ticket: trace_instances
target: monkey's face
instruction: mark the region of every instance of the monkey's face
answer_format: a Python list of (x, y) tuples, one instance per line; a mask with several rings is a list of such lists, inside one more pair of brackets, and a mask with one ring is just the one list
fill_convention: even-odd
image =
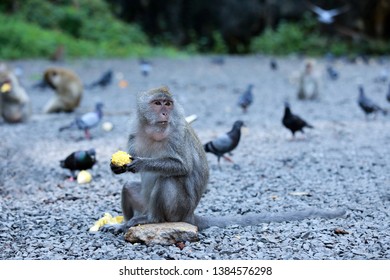
[(57, 69), (49, 68), (51, 69), (47, 69), (44, 74), (44, 80), (52, 89), (56, 89), (61, 82), (61, 76), (58, 70)]
[(169, 123), (171, 111), (173, 110), (173, 102), (171, 99), (165, 98), (163, 99), (155, 99), (150, 102), (149, 105), (154, 116), (152, 120), (153, 124), (163, 125), (163, 126), (168, 124)]

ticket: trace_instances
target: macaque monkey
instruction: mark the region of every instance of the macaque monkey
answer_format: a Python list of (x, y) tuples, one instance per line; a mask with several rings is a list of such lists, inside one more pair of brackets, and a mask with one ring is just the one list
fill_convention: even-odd
[(63, 111), (66, 112), (72, 112), (75, 108), (79, 106), (82, 96), (83, 91), (83, 87), (81, 82), (78, 76), (73, 72), (67, 69), (61, 68), (48, 68), (44, 73), (43, 78), (43, 82), (49, 86), (56, 91), (55, 95), (52, 99), (48, 101), (44, 108), (44, 113), (55, 113)]
[(29, 98), (24, 88), (20, 85), (18, 80), (16, 76), (12, 70), (8, 68), (4, 63), (0, 63), (0, 114), (6, 122), (12, 123), (16, 123), (26, 121), (31, 114), (31, 103)]
[(307, 210), (281, 214), (259, 214), (223, 217), (203, 217), (193, 214), (207, 186), (209, 175), (209, 170), (206, 155), (200, 141), (191, 126), (186, 122), (182, 107), (177, 102), (166, 86), (142, 93), (138, 96), (136, 120), (129, 137), (129, 152), (133, 159), (132, 162), (122, 167), (117, 167), (111, 163), (111, 168), (114, 173), (118, 174), (128, 171), (141, 174), (141, 182), (130, 182), (125, 184), (122, 190), (121, 204), (125, 221), (122, 225), (106, 226), (104, 230), (117, 232), (126, 230), (130, 227), (138, 224), (172, 222), (185, 222), (195, 225), (201, 230), (211, 226), (223, 227), (234, 224), (243, 225), (254, 225), (264, 222), (276, 222), (296, 220), (312, 217), (335, 218), (344, 214), (345, 210)]
[(304, 68), (301, 74), (300, 73), (299, 83), (299, 87), (297, 95), (298, 99), (304, 100), (305, 99), (309, 99), (313, 100), (318, 98), (319, 96), (319, 74), (314, 67), (315, 67), (315, 61), (313, 60), (307, 60), (304, 64)]

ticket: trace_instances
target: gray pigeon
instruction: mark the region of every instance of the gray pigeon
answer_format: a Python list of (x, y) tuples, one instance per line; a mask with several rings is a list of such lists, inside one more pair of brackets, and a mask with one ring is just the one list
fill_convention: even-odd
[(99, 102), (96, 105), (95, 111), (91, 112), (89, 112), (78, 117), (70, 124), (59, 129), (60, 132), (66, 129), (75, 128), (77, 128), (81, 130), (84, 130), (86, 138), (91, 140), (90, 132), (88, 131), (92, 128), (97, 126), (100, 122), (103, 116), (103, 112), (102, 110), (103, 104)]
[(254, 84), (249, 84), (245, 92), (241, 94), (238, 100), (238, 105), (242, 108), (244, 113), (247, 112), (248, 107), (253, 103), (253, 99), (254, 99), (252, 90), (254, 86), (252, 85)]
[(222, 157), (231, 162), (234, 162), (230, 158), (224, 155), (225, 153), (229, 153), (235, 149), (238, 145), (240, 140), (241, 134), (241, 127), (245, 125), (242, 120), (237, 120), (233, 125), (232, 129), (228, 132), (219, 136), (215, 139), (205, 144), (204, 145), (205, 152), (209, 152), (215, 154), (218, 160), (218, 164), (219, 166), (221, 156)]
[(365, 95), (364, 89), (362, 85), (359, 86), (359, 91), (358, 104), (360, 107), (364, 112), (366, 116), (366, 117), (371, 114), (374, 114), (374, 117), (378, 111), (382, 112), (385, 116), (387, 113), (387, 111), (376, 104), (370, 99)]
[(92, 89), (99, 86), (104, 88), (112, 83), (113, 77), (113, 71), (111, 70), (107, 70), (101, 77), (101, 78), (87, 86), (87, 88)]

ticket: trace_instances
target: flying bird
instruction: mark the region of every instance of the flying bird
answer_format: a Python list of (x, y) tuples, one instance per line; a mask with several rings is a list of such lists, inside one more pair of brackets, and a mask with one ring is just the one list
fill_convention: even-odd
[(109, 70), (104, 73), (103, 74), (98, 80), (90, 84), (87, 88), (92, 89), (99, 86), (104, 88), (112, 83), (113, 77), (113, 71), (111, 70)]
[(254, 99), (252, 90), (254, 86), (252, 85), (254, 84), (249, 84), (247, 89), (241, 94), (238, 100), (238, 105), (242, 108), (244, 113), (246, 113), (249, 106), (252, 104), (253, 100)]
[(232, 129), (228, 132), (219, 136), (215, 139), (204, 144), (204, 148), (205, 152), (212, 153), (217, 156), (219, 166), (220, 162), (220, 158), (222, 157), (228, 161), (233, 162), (229, 157), (225, 156), (226, 153), (229, 153), (235, 149), (238, 145), (240, 140), (241, 134), (241, 129), (244, 125), (243, 121), (239, 120), (233, 124)]
[(364, 111), (366, 118), (371, 114), (375, 114), (373, 115), (376, 116), (377, 112), (382, 112), (385, 116), (387, 113), (387, 111), (375, 103), (365, 95), (365, 93), (364, 89), (362, 85), (359, 85), (359, 91), (358, 104), (363, 111)]
[(84, 170), (91, 169), (96, 162), (96, 153), (95, 149), (88, 149), (90, 150), (82, 151), (76, 151), (67, 156), (65, 159), (60, 161), (60, 165), (62, 168), (69, 169), (71, 173), (71, 177), (68, 179), (73, 180), (74, 180), (76, 176), (75, 175), (75, 171), (79, 171)]
[(100, 122), (103, 117), (103, 112), (102, 110), (103, 104), (99, 102), (99, 103), (96, 104), (95, 111), (87, 113), (77, 117), (76, 118), (73, 122), (66, 126), (60, 128), (59, 130), (60, 132), (66, 129), (77, 128), (81, 130), (84, 130), (86, 138), (87, 139), (91, 139), (91, 136), (89, 130), (92, 128), (97, 126)]
[(292, 113), (288, 102), (285, 102), (285, 108), (284, 115), (282, 119), (282, 123), (285, 127), (291, 131), (293, 139), (294, 137), (295, 139), (295, 133), (298, 131), (304, 133), (303, 128), (307, 127), (308, 128), (314, 128), (313, 126), (308, 123), (299, 116)]
[(312, 11), (317, 14), (317, 17), (318, 21), (324, 24), (332, 24), (334, 21), (334, 17), (343, 13), (347, 12), (349, 9), (349, 7), (347, 6), (339, 8), (328, 10), (323, 9), (317, 6), (310, 3), (308, 3), (309, 6)]

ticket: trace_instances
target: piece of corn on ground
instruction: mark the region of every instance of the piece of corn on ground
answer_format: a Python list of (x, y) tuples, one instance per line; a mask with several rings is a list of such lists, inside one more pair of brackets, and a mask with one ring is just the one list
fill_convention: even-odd
[(97, 221), (95, 223), (89, 230), (91, 232), (97, 232), (100, 228), (106, 224), (119, 224), (123, 222), (123, 216), (116, 216), (114, 217), (110, 214), (109, 213), (105, 213), (104, 216)]
[(79, 184), (83, 184), (88, 183), (92, 181), (92, 176), (88, 171), (82, 170), (82, 172), (81, 170), (77, 176), (77, 181)]
[(117, 166), (122, 166), (131, 162), (131, 156), (125, 152), (123, 151), (119, 151), (113, 154), (111, 159), (111, 163)]

